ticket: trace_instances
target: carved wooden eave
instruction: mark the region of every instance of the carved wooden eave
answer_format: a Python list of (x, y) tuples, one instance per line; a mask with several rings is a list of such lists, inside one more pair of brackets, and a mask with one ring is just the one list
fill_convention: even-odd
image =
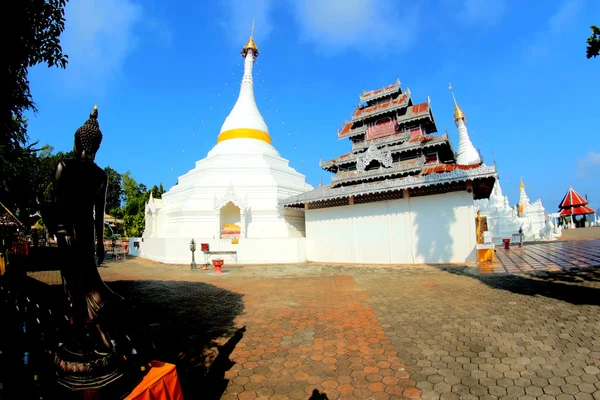
[(419, 157), (421, 158), (401, 162), (394, 164), (387, 168), (382, 168), (366, 171), (358, 172), (360, 171), (349, 171), (335, 175), (332, 179), (332, 185), (337, 185), (357, 181), (375, 180), (408, 173), (421, 171), (425, 163), (425, 157)]
[[(411, 99), (409, 93), (405, 93), (398, 99), (394, 100), (390, 100), (389, 102), (371, 106), (358, 109), (352, 116), (351, 121), (355, 122), (363, 120), (384, 114), (390, 112), (409, 106), (410, 101)], [(358, 114), (357, 116), (358, 111), (363, 111)]]
[(355, 128), (351, 128), (344, 132), (344, 128), (345, 128), (347, 124), (352, 124), (354, 123), (350, 121), (346, 121), (342, 124), (342, 128), (338, 131), (338, 140), (352, 137), (362, 135), (366, 133), (366, 126), (364, 125)]
[(360, 95), (360, 101), (365, 102), (372, 101), (383, 97), (392, 95), (396, 93), (401, 92), (401, 83), (398, 78), (395, 83), (386, 87), (380, 89), (372, 90), (364, 92)]
[[(390, 138), (389, 142), (400, 141), (404, 138), (405, 142), (388, 147), (385, 149), (393, 154), (418, 148), (426, 148), (437, 145), (446, 144), (451, 146), (448, 135), (446, 134), (438, 136), (426, 136), (427, 140), (423, 141), (412, 142), (406, 141), (409, 137), (409, 134), (398, 139)], [(320, 162), (321, 168), (328, 169), (336, 165), (340, 165), (351, 164), (357, 161), (355, 160), (364, 154), (365, 153), (351, 153), (342, 158), (339, 157), (328, 161)], [(383, 145), (387, 143), (386, 141), (381, 141), (373, 140), (371, 144)]]
[(232, 185), (230, 185), (226, 192), (222, 197), (218, 197), (214, 193), (214, 210), (218, 211), (230, 202), (240, 208), (241, 213), (246, 210), (248, 206), (247, 201), (247, 196), (242, 197), (236, 193)]
[(393, 144), (396, 142), (403, 142), (407, 140), (410, 136), (410, 130), (401, 130), (403, 131), (398, 131), (392, 135), (373, 139), (369, 141), (364, 141), (357, 143), (352, 143), (352, 151), (359, 151), (369, 147), (371, 143), (376, 144), (380, 146)]
[(355, 195), (362, 195), (406, 189), (416, 188), (448, 183), (462, 182), (479, 179), (490, 178), (497, 179), (497, 174), (495, 166), (490, 166), (483, 165), (468, 170), (458, 169), (450, 172), (434, 173), (427, 175), (408, 176), (402, 178), (390, 179), (382, 181), (366, 183), (362, 183), (358, 185), (334, 188), (329, 185), (318, 188), (303, 194), (280, 200), (279, 205), (281, 207), (303, 204), (309, 202), (343, 198)]

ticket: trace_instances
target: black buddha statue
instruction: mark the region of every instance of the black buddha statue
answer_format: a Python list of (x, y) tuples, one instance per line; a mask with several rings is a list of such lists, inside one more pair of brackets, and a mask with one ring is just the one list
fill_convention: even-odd
[(76, 131), (74, 149), (76, 159), (63, 159), (57, 164), (54, 183), (55, 196), (50, 215), (46, 220), (50, 220), (61, 254), (61, 273), (64, 290), (67, 326), (65, 330), (64, 344), (56, 351), (55, 362), (60, 383), (72, 389), (81, 389), (101, 387), (119, 378), (118, 359), (106, 327), (110, 322), (107, 316), (115, 304), (119, 304), (123, 299), (108, 288), (100, 276), (98, 266), (104, 259), (104, 213), (107, 185), (107, 174), (93, 161), (103, 139), (97, 119), (99, 110), (95, 106), (88, 120)]

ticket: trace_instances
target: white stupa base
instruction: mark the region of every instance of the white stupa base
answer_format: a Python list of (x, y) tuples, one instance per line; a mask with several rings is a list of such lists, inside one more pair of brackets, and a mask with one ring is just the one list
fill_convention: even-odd
[[(237, 251), (237, 264), (284, 264), (301, 263), (306, 261), (305, 238), (239, 239), (239, 244), (232, 244), (232, 239), (209, 239), (195, 238), (196, 245), (195, 262), (200, 266), (205, 262), (204, 255), (201, 249), (201, 243), (208, 243), (210, 251)], [(191, 264), (190, 240), (182, 238), (149, 238), (142, 243), (138, 254), (143, 258), (169, 264)], [(225, 266), (236, 264), (236, 260), (231, 255), (214, 255), (213, 258), (223, 258)]]

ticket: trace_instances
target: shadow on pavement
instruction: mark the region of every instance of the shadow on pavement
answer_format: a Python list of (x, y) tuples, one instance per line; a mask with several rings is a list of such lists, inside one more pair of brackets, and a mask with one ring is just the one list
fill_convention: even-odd
[[(128, 324), (134, 336), (150, 338), (155, 346), (155, 359), (175, 364), (180, 378), (184, 398), (219, 399), (228, 384), (223, 379), (224, 373), (234, 364), (229, 364), (229, 356), (243, 335), (244, 329), (235, 330), (234, 319), (243, 312), (242, 295), (219, 288), (213, 285), (201, 282), (159, 281), (115, 281), (107, 283), (111, 288), (126, 299), (129, 311)], [(224, 337), (231, 337), (228, 342), (221, 346), (217, 345), (216, 340)]]
[[(234, 324), (235, 318), (243, 312), (242, 295), (222, 289), (210, 284), (201, 282), (163, 281), (116, 281), (107, 283), (114, 291), (125, 298), (125, 302), (111, 322), (115, 336), (128, 335), (141, 357), (176, 364), (184, 398), (219, 399), (228, 384), (223, 375), (233, 364), (228, 358), (243, 336), (244, 328), (236, 330)], [(61, 285), (48, 285), (20, 273), (0, 277), (0, 284), (15, 295), (29, 296), (33, 304), (39, 303), (52, 310), (57, 319), (61, 317), (63, 289)], [(10, 327), (3, 326), (3, 330), (8, 331)]]
[[(591, 268), (583, 269), (572, 269), (567, 271), (545, 272), (536, 272), (528, 274), (510, 275), (476, 275), (472, 273), (472, 269), (468, 267), (441, 266), (437, 268), (443, 271), (476, 279), (493, 288), (508, 291), (519, 294), (533, 296), (542, 296), (567, 302), (576, 305), (600, 305), (600, 269)], [(599, 287), (590, 287), (591, 284)]]
[(308, 400), (329, 400), (325, 392), (319, 392), (319, 390), (318, 389), (314, 389), (311, 396)]

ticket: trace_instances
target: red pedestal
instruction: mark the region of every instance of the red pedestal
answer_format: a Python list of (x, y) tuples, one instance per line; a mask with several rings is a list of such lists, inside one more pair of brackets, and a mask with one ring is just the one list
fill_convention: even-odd
[(504, 244), (504, 249), (508, 250), (510, 246), (510, 238), (505, 238), (502, 240)]
[(215, 270), (214, 273), (217, 274), (222, 274), (222, 267), (224, 263), (224, 261), (220, 259), (211, 260)]

